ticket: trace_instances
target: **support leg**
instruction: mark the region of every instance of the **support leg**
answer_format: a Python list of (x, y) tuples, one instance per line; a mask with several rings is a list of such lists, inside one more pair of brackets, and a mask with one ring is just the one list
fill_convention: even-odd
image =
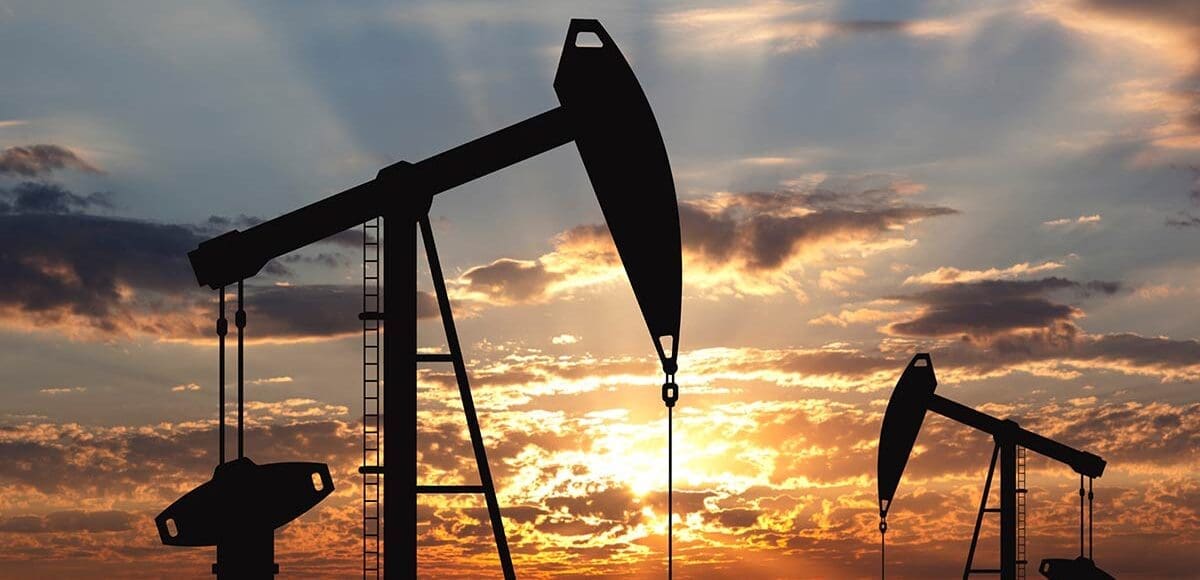
[(1016, 512), (1016, 445), (1010, 441), (1000, 442), (1000, 459), (1001, 475), (1000, 490), (1001, 494), (1000, 531), (1000, 580), (1016, 580), (1016, 548), (1017, 525)]
[(999, 453), (1000, 449), (999, 443), (994, 447), (981, 497), (980, 505), (976, 520), (969, 550), (963, 573), (962, 580), (967, 580), (970, 576), (973, 564), (984, 515), (987, 511), (988, 500)]
[(453, 359), (454, 368), (479, 474), (503, 573), (506, 580), (515, 580), (515, 573), (504, 529), (500, 510), (472, 395), (445, 282), (428, 216), (423, 216), (419, 223), (422, 237), (436, 293), (447, 344)]
[(384, 556), (384, 578), (390, 580), (409, 580), (417, 578), (417, 516), (416, 512), (417, 452), (416, 324), (416, 235), (412, 228), (415, 221), (410, 212), (400, 209), (384, 214), (386, 233), (383, 241), (384, 257), (383, 269), (384, 339), (383, 360), (384, 364), (383, 431), (388, 454), (383, 460), (384, 469), (383, 488)]

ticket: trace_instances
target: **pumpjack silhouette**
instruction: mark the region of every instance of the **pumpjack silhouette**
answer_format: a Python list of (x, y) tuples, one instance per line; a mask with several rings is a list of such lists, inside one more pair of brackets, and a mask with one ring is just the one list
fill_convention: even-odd
[[(669, 414), (679, 395), (676, 383), (682, 287), (682, 265), (678, 207), (666, 148), (645, 94), (614, 41), (597, 20), (572, 19), (553, 85), (561, 106), (414, 164), (404, 160), (381, 169), (375, 179), (243, 231), (234, 230), (201, 243), (189, 256), (198, 284), (222, 291), (234, 282), (239, 285), (239, 335), (245, 320), (240, 310), (242, 281), (257, 274), (270, 260), (363, 223), (378, 230), (379, 216), (389, 230), (383, 237), (383, 310), (366, 308), (359, 318), (387, 326), (381, 366), (391, 373), (384, 395), (363, 396), (383, 403), (383, 433), (391, 435), (390, 456), (383, 465), (364, 464), (359, 471), (393, 497), (384, 503), (377, 537), (384, 536), (382, 523), (392, 524), (385, 578), (416, 578), (416, 493), (484, 493), (505, 578), (515, 577), (482, 441), (435, 250), (428, 215), (435, 195), (572, 141), (576, 144), (666, 375), (661, 394)], [(417, 362), (454, 362), (482, 482), (481, 486), (417, 486), (416, 414), (417, 402), (416, 369)], [(416, 240), (409, 228), (418, 223), (429, 259), (450, 348), (450, 354), (418, 355), (416, 331)], [(165, 515), (182, 514), (185, 506), (213, 507), (220, 497), (248, 497), (257, 484), (250, 463), (218, 469), (213, 480), (178, 501), (180, 508)], [(268, 525), (305, 511), (297, 508), (315, 497), (297, 494), (280, 499), (288, 508), (264, 517), (231, 509), (210, 528), (232, 529), (254, 517)], [(267, 562), (265, 541), (246, 548), (256, 562)], [(179, 537), (162, 536), (180, 545), (210, 545), (195, 543), (180, 529)], [(217, 542), (230, 536), (215, 532), (194, 536)], [(228, 570), (220, 561), (222, 544), (218, 543), (218, 574)], [(369, 566), (364, 555), (364, 576), (380, 570)]]
[[(931, 411), (991, 435), (995, 443), (963, 575), (964, 580), (975, 574), (997, 574), (1003, 580), (1014, 580), (1025, 577), (1025, 489), (1024, 476), (1026, 449), (1067, 465), (1080, 475), (1080, 557), (1074, 560), (1048, 559), (1042, 561), (1039, 570), (1047, 579), (1108, 580), (1113, 578), (1095, 565), (1091, 552), (1091, 501), (1094, 496), (1089, 489), (1088, 521), (1089, 525), (1088, 556), (1084, 557), (1083, 478), (1094, 479), (1102, 475), (1107, 463), (1099, 456), (1073, 448), (1022, 428), (1013, 420), (996, 418), (934, 393), (937, 383), (930, 354), (921, 353), (914, 356), (899, 379), (886, 408), (879, 439), (877, 474), (881, 537), (886, 537), (888, 513), (927, 411)], [(1000, 520), (1000, 560), (998, 568), (974, 568), (973, 563), (983, 518), (986, 513), (998, 513)], [(998, 460), (1000, 467), (1000, 508), (987, 508), (989, 493)]]

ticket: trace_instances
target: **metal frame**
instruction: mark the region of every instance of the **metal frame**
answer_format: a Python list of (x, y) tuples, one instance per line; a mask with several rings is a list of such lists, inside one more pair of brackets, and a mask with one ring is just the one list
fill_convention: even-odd
[[(987, 574), (998, 574), (1004, 580), (1023, 580), (1026, 576), (1026, 561), (1025, 539), (1026, 531), (1025, 514), (1027, 490), (1025, 486), (1025, 448), (1001, 437), (996, 437), (970, 544), (962, 578), (966, 580), (972, 575)], [(1000, 517), (1000, 568), (972, 568), (980, 534), (983, 518), (986, 513), (997, 513)], [(997, 464), (1000, 463), (1000, 507), (994, 509), (987, 506)]]
[[(412, 499), (384, 503), (384, 519), (404, 515), (408, 521), (392, 528), (407, 536), (398, 539), (406, 561), (401, 569), (416, 569), (416, 498), (423, 494), (483, 494), (485, 499), (504, 578), (512, 580), (516, 577), (470, 386), (463, 355), (429, 218), (423, 214), (418, 223), (439, 307), (448, 353), (418, 353), (416, 346), (416, 312), (410, 317), (400, 317), (399, 321), (410, 321), (412, 326), (385, 338), (400, 340), (387, 343), (383, 351), (383, 366), (400, 365), (395, 373), (400, 383), (389, 386), (383, 399), (384, 415), (411, 417), (412, 430), (403, 432), (398, 445), (404, 464), (386, 470), (379, 462), (378, 369), (378, 347), (369, 348), (370, 333), (374, 333), (376, 346), (381, 322), (385, 323), (389, 300), (399, 294), (415, 308), (416, 288), (415, 238), (403, 235), (401, 240), (383, 239), (384, 255), (402, 245), (404, 254), (393, 254), (391, 259), (401, 263), (383, 269), (384, 288), (382, 312), (378, 310), (378, 267), (383, 259), (376, 255), (376, 275), (371, 279), (366, 250), (370, 244), (364, 238), (364, 311), (359, 315), (364, 324), (364, 464), (359, 470), (364, 476), (364, 576), (379, 577), (379, 538), (378, 490), (386, 485), (385, 473), (406, 478), (395, 489), (405, 494), (412, 490)], [(480, 479), (479, 485), (417, 485), (416, 408), (416, 367), (417, 363), (452, 363)], [(385, 292), (389, 282), (400, 284), (391, 287), (399, 292)], [(372, 400), (376, 405), (376, 413), (369, 413)], [(375, 300), (369, 301), (373, 284)], [(404, 424), (393, 420), (392, 425)]]

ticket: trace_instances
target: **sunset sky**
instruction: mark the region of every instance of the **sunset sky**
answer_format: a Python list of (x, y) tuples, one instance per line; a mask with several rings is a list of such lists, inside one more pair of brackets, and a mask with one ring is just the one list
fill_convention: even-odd
[[(215, 293), (196, 286), (185, 254), (204, 239), (275, 216), (367, 180), (388, 163), (424, 158), (558, 105), (551, 84), (570, 17), (599, 18), (630, 61), (655, 112), (670, 158), (680, 202), (685, 285), (675, 440), (676, 575), (681, 578), (872, 578), (879, 574), (875, 465), (880, 420), (891, 389), (914, 352), (932, 352), (940, 394), (1104, 457), (1109, 468), (1096, 483), (1095, 546), (1097, 564), (1120, 578), (1193, 578), (1200, 565), (1200, 93), (1200, 4), (1186, 0), (695, 2), (76, 2), (0, 0), (0, 578), (209, 578), (214, 549), (161, 546), (151, 518), (182, 494), (210, 478), (217, 459)], [(666, 427), (659, 365), (576, 150), (568, 145), (437, 197), (431, 211), (517, 572), (522, 578), (665, 576)], [(330, 464), (337, 489), (325, 502), (276, 534), (281, 577), (356, 577), (360, 567), (360, 234), (353, 230), (277, 260), (248, 282), (247, 453), (256, 461), (321, 461)], [(935, 578), (960, 575), (992, 446), (989, 437), (932, 415), (926, 422), (889, 519), (888, 577)], [(496, 578), (499, 567), (482, 498), (454, 496), (420, 500), (420, 570), (426, 577)], [(420, 373), (421, 483), (477, 482), (452, 371), (430, 365)], [(1077, 556), (1078, 477), (1063, 465), (1035, 457), (1029, 469), (1029, 559)], [(997, 522), (989, 518), (977, 562), (995, 563)], [(441, 347), (440, 325), (431, 317), (418, 324), (422, 347)]]

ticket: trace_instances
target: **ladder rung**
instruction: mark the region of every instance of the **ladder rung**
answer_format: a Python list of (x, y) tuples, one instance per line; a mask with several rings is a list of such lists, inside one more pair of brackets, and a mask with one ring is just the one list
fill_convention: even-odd
[(372, 311), (368, 312), (363, 312), (359, 313), (358, 318), (361, 320), (384, 320), (384, 312), (379, 312)]
[(975, 574), (1000, 574), (1002, 570), (998, 569), (971, 569), (968, 573)]
[(419, 485), (415, 487), (418, 494), (454, 494), (477, 493), (484, 493), (484, 489), (482, 485)]
[(384, 474), (383, 466), (379, 465), (380, 466), (360, 466), (357, 471), (361, 474)]
[(1025, 488), (1016, 488), (1015, 491), (1017, 493), (1028, 493), (1028, 490)]
[(446, 353), (417, 353), (416, 358), (417, 362), (453, 362), (454, 358), (452, 354)]
[(1001, 508), (985, 508), (983, 511), (986, 513), (997, 513), (1001, 512)]

